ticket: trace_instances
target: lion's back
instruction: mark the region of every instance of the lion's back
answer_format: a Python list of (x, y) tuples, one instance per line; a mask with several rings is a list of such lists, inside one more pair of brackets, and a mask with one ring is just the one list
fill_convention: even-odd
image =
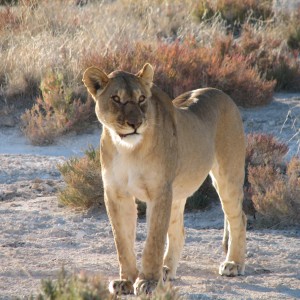
[(198, 117), (204, 121), (212, 121), (214, 122), (222, 116), (225, 112), (230, 113), (234, 112), (234, 113), (238, 112), (238, 108), (230, 97), (226, 94), (220, 90), (213, 88), (203, 88), (183, 93), (185, 94), (180, 95), (173, 100), (173, 105), (178, 109), (188, 110), (194, 113)]

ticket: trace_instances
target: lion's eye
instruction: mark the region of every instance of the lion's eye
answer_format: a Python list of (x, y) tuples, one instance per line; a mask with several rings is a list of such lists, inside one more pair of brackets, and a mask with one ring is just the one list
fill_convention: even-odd
[(146, 99), (147, 98), (143, 95), (142, 94), (139, 98), (139, 103), (142, 104)]
[(111, 97), (112, 100), (117, 103), (120, 103), (120, 97), (116, 95), (115, 95)]

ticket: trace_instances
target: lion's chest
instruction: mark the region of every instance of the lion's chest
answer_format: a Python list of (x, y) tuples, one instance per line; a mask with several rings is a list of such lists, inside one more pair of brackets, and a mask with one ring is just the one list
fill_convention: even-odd
[(148, 186), (148, 182), (144, 181), (146, 171), (145, 169), (145, 165), (137, 159), (128, 158), (121, 155), (115, 157), (112, 162), (111, 169), (107, 173), (107, 178), (108, 180), (107, 185), (110, 189), (114, 189), (117, 194), (128, 195), (133, 196), (139, 200), (148, 201), (149, 199)]

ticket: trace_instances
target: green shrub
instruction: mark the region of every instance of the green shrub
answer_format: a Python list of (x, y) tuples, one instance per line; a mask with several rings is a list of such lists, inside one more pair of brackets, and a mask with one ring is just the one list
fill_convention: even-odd
[[(77, 275), (68, 275), (64, 269), (63, 269), (58, 276), (58, 280), (43, 280), (41, 286), (41, 293), (35, 298), (39, 300), (105, 300), (115, 299), (117, 298), (110, 294), (107, 288), (108, 284), (102, 280), (102, 278), (98, 276), (88, 276), (83, 272)], [(159, 284), (157, 288), (151, 296), (151, 299), (156, 300), (177, 300), (181, 299), (176, 289), (172, 287), (170, 283), (167, 283), (163, 285)], [(150, 299), (148, 295), (142, 295), (137, 297), (137, 299), (142, 300)]]
[(103, 188), (101, 172), (100, 157), (99, 151), (94, 149), (92, 146), (85, 152), (85, 156), (80, 158), (72, 158), (62, 164), (58, 165), (58, 168), (61, 173), (66, 184), (66, 188), (59, 193), (59, 200), (65, 205), (73, 207), (86, 209), (92, 207), (97, 207), (104, 204), (103, 195)]
[(289, 47), (293, 50), (297, 50), (300, 51), (300, 24), (299, 27), (295, 28), (290, 34), (287, 40), (287, 43)]
[(230, 31), (236, 34), (239, 34), (243, 24), (252, 20), (256, 22), (259, 20), (268, 20), (272, 18), (274, 14), (272, 8), (272, 0), (266, 0), (262, 1), (256, 0), (246, 0), (242, 1), (238, 0), (219, 0), (215, 1), (209, 0), (199, 0), (195, 6), (194, 13), (199, 20), (202, 21), (209, 19), (212, 19), (213, 16), (220, 16), (224, 20), (227, 27)]
[(202, 1), (197, 1), (194, 8), (193, 13), (200, 22), (207, 20), (212, 19), (216, 12), (213, 8), (213, 7), (210, 1), (200, 0)]
[[(104, 195), (102, 178), (101, 173), (100, 154), (99, 150), (96, 150), (91, 146), (85, 153), (84, 157), (71, 158), (63, 164), (58, 165), (58, 168), (61, 173), (66, 184), (66, 188), (59, 192), (59, 199), (62, 204), (77, 208), (85, 209), (102, 206), (104, 205)], [(138, 217), (144, 217), (146, 214), (146, 203), (137, 200)]]
[(68, 275), (64, 269), (59, 273), (57, 281), (49, 280), (42, 280), (41, 289), (41, 293), (35, 298), (38, 300), (49, 300), (47, 299), (56, 300), (104, 300), (113, 299), (109, 292), (107, 288), (107, 284), (98, 276), (87, 276), (86, 274), (82, 273), (78, 275)]
[(80, 99), (74, 99), (71, 90), (65, 87), (62, 74), (53, 72), (49, 72), (45, 78), (41, 81), (41, 91), (42, 95), (36, 99), (36, 103), (31, 109), (26, 111), (21, 117), (23, 124), (22, 130), (34, 146), (35, 145), (45, 145), (53, 143), (56, 137), (64, 134), (70, 131), (80, 131), (85, 128), (86, 124), (94, 115), (94, 108), (91, 98), (84, 102)]
[(149, 298), (149, 295), (142, 295), (137, 297), (138, 300), (146, 300), (150, 299), (157, 300), (179, 300), (184, 298), (180, 296), (178, 292), (178, 289), (174, 288), (170, 282), (168, 282), (164, 284), (159, 283), (157, 288), (156, 289), (151, 295)]
[(18, 3), (18, 0), (0, 0), (0, 5), (6, 5), (6, 6), (10, 5), (14, 5)]

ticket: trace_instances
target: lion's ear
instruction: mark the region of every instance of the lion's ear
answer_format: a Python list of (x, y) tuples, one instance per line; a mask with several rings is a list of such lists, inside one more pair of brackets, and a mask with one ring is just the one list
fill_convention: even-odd
[(91, 67), (87, 69), (86, 69), (83, 75), (83, 81), (89, 93), (95, 98), (98, 90), (102, 90), (107, 84), (109, 80), (108, 76), (102, 71), (99, 69), (95, 67)]
[(143, 79), (147, 84), (152, 85), (153, 81), (154, 73), (153, 67), (148, 63), (146, 63), (143, 67), (136, 75), (137, 76)]

